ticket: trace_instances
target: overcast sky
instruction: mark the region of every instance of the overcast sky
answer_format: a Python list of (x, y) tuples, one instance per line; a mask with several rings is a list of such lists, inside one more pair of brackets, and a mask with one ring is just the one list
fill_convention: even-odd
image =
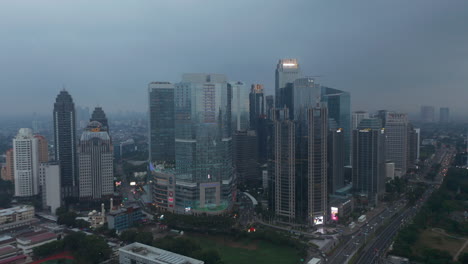
[(468, 0), (287, 0), (72, 0), (0, 0), (0, 115), (11, 113), (50, 113), (59, 90), (65, 85), (77, 105), (93, 107), (100, 104), (106, 112), (127, 111), (146, 111), (147, 103), (146, 86), (151, 81), (179, 81), (183, 72), (209, 72), (226, 74), (230, 80), (240, 80), (248, 83), (264, 83), (268, 93), (273, 93), (275, 66), (279, 58), (298, 58), (304, 75), (323, 76), (318, 79), (322, 84), (351, 92), (353, 110), (373, 110), (383, 108), (405, 111), (418, 111), (421, 104), (452, 107), (457, 112), (468, 112)]

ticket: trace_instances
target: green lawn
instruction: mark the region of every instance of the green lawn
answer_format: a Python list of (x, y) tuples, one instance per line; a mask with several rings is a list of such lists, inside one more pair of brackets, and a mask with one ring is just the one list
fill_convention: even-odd
[(51, 260), (41, 263), (42, 264), (74, 264), (74, 261), (69, 259), (61, 259), (59, 260)]
[(245, 239), (237, 241), (219, 236), (210, 236), (194, 234), (189, 234), (190, 238), (198, 242), (203, 249), (216, 249), (219, 253), (223, 261), (227, 264), (249, 263), (264, 264), (295, 264), (300, 262), (300, 258), (297, 250), (293, 248), (275, 245), (264, 241), (250, 241)]

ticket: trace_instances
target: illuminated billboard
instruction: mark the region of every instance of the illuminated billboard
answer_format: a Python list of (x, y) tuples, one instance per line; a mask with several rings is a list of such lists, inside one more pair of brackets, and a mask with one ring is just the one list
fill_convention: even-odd
[(336, 221), (338, 221), (338, 208), (336, 207), (331, 207), (331, 220)]
[(130, 182), (130, 186), (135, 186), (136, 184), (136, 182), (132, 181), (134, 182)]
[(315, 217), (314, 218), (314, 225), (322, 225), (324, 221), (324, 217), (322, 216), (317, 216)]

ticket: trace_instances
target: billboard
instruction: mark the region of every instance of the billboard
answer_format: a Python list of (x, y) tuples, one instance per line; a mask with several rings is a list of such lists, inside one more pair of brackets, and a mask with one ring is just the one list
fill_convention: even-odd
[(314, 225), (322, 225), (324, 221), (324, 217), (322, 216), (317, 216), (315, 217), (314, 218)]
[(331, 207), (331, 220), (336, 221), (338, 221), (338, 208), (336, 207)]

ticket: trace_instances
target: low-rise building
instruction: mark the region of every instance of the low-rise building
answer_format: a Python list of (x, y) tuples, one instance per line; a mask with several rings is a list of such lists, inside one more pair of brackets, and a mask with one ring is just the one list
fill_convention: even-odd
[(119, 263), (122, 264), (204, 264), (203, 261), (198, 260), (178, 254), (158, 248), (149, 246), (139, 243), (133, 243), (119, 249)]
[(130, 228), (135, 224), (140, 222), (144, 219), (144, 215), (140, 206), (130, 206), (125, 208), (121, 208), (116, 210), (112, 210), (107, 216), (108, 228), (110, 229), (114, 229), (118, 232)]
[(43, 230), (39, 231), (31, 232), (23, 234), (16, 238), (17, 242), (18, 248), (22, 249), (24, 254), (28, 254), (32, 253), (33, 248), (57, 240), (57, 234), (46, 231)]
[(20, 252), (21, 254), (21, 250), (20, 250), (14, 246), (10, 245), (8, 245), (0, 247), (0, 260), (2, 260), (17, 256)]
[(26, 205), (23, 205), (0, 210), (0, 231), (3, 231), (19, 227), (24, 226), (30, 225), (38, 221), (36, 218), (34, 218), (35, 211), (33, 206)]

